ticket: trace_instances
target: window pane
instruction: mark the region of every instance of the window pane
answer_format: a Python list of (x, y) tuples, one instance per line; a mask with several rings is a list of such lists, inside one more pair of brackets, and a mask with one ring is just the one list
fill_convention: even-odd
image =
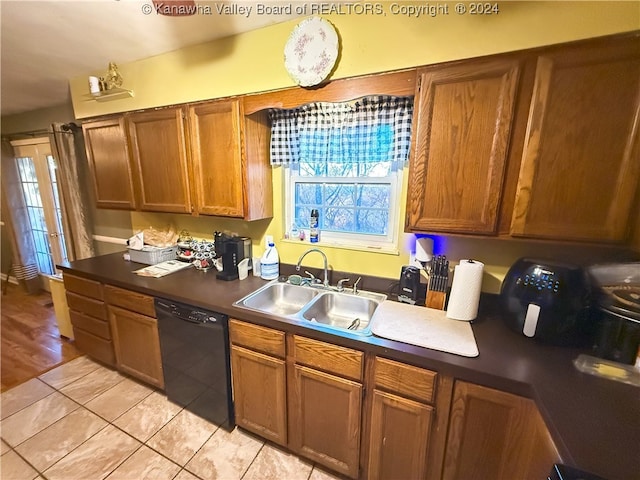
[(355, 225), (355, 213), (354, 209), (340, 208), (327, 208), (325, 217), (320, 218), (324, 220), (322, 229), (330, 231), (339, 232), (353, 233), (357, 232)]
[(350, 207), (355, 206), (354, 198), (355, 190), (355, 185), (351, 184), (325, 184), (325, 205), (334, 207), (341, 206), (348, 206)]
[(391, 189), (389, 184), (371, 184), (369, 185), (358, 185), (357, 204), (360, 207), (390, 208), (390, 203)]
[(389, 209), (359, 209), (357, 212), (357, 231), (360, 233), (383, 235), (387, 235), (387, 228), (389, 220)]
[(315, 208), (322, 204), (323, 199), (322, 192), (322, 185), (313, 183), (298, 183), (296, 186), (296, 197), (295, 201), (296, 205), (304, 205), (311, 206)]

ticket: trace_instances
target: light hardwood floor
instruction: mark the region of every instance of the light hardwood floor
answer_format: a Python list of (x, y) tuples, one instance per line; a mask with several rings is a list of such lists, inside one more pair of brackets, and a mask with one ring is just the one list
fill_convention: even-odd
[(5, 293), (1, 298), (0, 349), (0, 379), (2, 392), (35, 377), (57, 366), (65, 363), (81, 355), (72, 342), (60, 336), (56, 321), (55, 314), (50, 294), (44, 291), (38, 294), (28, 295), (17, 285), (9, 284)]

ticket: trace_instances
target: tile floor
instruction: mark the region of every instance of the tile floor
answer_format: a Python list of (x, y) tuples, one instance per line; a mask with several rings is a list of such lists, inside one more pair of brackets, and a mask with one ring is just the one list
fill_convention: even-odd
[(65, 480), (141, 480), (145, 479), (170, 480), (235, 480), (328, 480), (340, 478), (236, 428), (230, 433), (169, 402), (164, 394), (130, 379), (83, 356), (17, 386), (1, 394), (0, 414), (0, 480), (60, 479)]

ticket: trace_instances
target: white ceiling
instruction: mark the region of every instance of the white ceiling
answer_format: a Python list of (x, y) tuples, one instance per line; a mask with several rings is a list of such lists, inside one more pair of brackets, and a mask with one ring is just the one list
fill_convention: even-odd
[[(69, 100), (68, 79), (95, 71), (106, 71), (109, 62), (126, 63), (219, 38), (255, 29), (294, 18), (295, 15), (256, 15), (255, 2), (243, 1), (196, 1), (199, 7), (209, 7), (212, 13), (181, 17), (168, 17), (154, 13), (144, 14), (143, 9), (149, 8), (152, 0), (64, 0), (60, 1), (0, 0), (1, 38), (1, 112), (2, 116), (63, 104)], [(254, 8), (250, 16), (219, 14), (217, 9), (222, 6), (233, 7), (233, 3)]]

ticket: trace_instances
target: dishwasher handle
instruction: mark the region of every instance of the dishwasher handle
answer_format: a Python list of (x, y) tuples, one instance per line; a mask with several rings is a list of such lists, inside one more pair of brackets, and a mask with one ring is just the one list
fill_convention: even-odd
[(161, 315), (173, 317), (190, 323), (208, 327), (214, 327), (226, 323), (227, 316), (219, 313), (206, 311), (192, 306), (180, 304), (156, 298), (155, 303), (156, 313), (158, 317)]

